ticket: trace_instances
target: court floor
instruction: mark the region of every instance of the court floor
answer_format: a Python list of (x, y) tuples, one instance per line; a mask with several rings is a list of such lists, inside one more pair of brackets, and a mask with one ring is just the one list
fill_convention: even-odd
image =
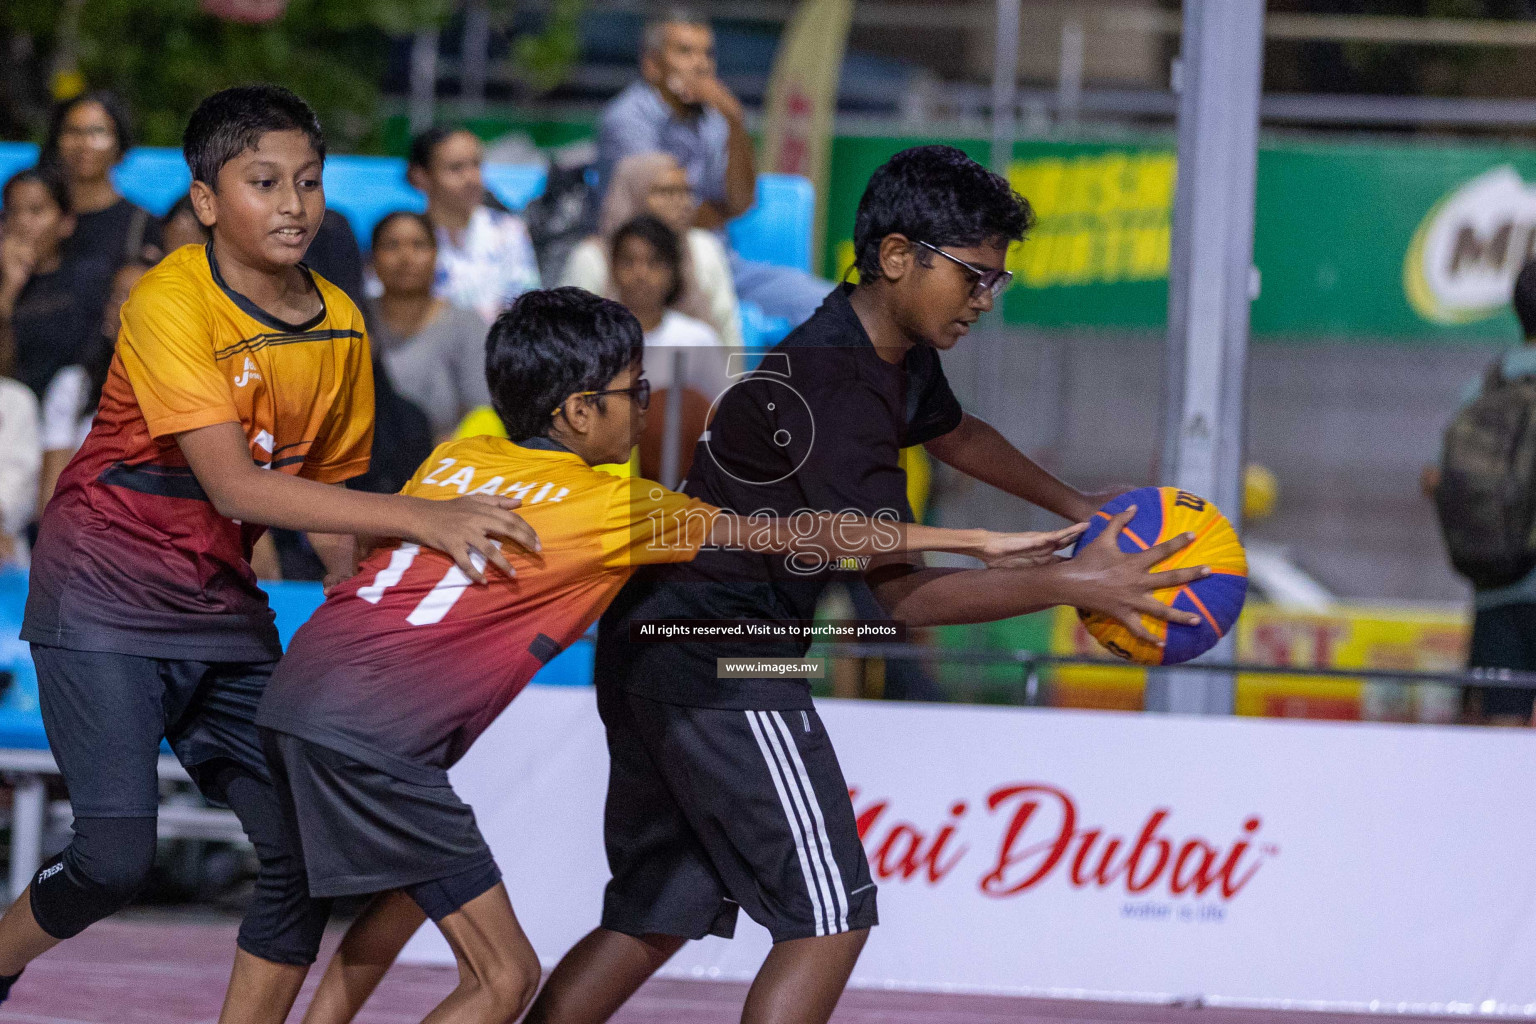
[[(226, 917), (132, 910), (97, 925), (34, 962), (0, 1011), (0, 1024), (212, 1024), (217, 1018), (233, 952), (236, 924)], [(845, 996), (834, 1019), (837, 1024), (993, 1024), (1016, 1021), (1032, 1024), (1370, 1024), (1383, 1018), (1094, 1002), (853, 991)], [(616, 1024), (729, 1024), (737, 1019), (745, 989), (738, 985), (713, 982), (657, 981), (647, 985), (615, 1019)], [(449, 967), (397, 966), (359, 1018), (359, 1024), (414, 1024), (453, 987), (455, 974)], [(297, 1021), (309, 995), (307, 988), (290, 1020)], [(332, 933), (321, 963), (340, 934)], [(1408, 1018), (1390, 1017), (1391, 1024), (1411, 1024)]]

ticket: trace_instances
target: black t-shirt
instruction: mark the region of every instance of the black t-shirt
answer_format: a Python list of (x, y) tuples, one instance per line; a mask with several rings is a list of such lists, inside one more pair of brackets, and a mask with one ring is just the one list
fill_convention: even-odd
[(64, 243), (63, 250), (66, 257), (107, 262), (113, 272), (130, 259), (150, 261), (159, 258), (163, 244), (159, 221), (152, 214), (128, 200), (121, 197), (117, 202), (103, 210), (77, 214), (75, 231)]
[[(817, 312), (720, 397), (714, 421), (696, 448), (686, 494), (749, 517), (755, 513), (786, 517), (801, 511), (843, 512), (911, 521), (905, 474), (897, 462), (901, 449), (940, 437), (958, 427), (963, 414), (933, 349), (916, 345), (897, 366), (878, 355), (852, 308), (847, 286), (832, 293)], [(707, 549), (690, 563), (643, 569), (623, 589), (600, 621), (596, 673), (599, 685), (619, 685), (631, 692), (677, 704), (727, 708), (788, 709), (810, 707), (809, 685), (802, 679), (716, 680), (717, 657), (800, 657), (807, 642), (630, 642), (630, 622), (659, 619), (810, 620), (827, 584), (847, 574), (828, 567), (812, 572), (793, 556)]]
[(32, 389), (40, 401), (49, 382), (59, 369), (80, 362), (100, 332), (103, 307), (109, 292), (113, 269), (105, 260), (64, 257), (58, 269), (48, 274), (34, 274), (20, 292), (12, 317), (16, 362), (14, 377)]

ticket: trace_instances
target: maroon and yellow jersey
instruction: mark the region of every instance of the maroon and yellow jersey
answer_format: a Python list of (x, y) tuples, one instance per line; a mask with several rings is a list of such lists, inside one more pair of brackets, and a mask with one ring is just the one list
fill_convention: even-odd
[(410, 542), (373, 552), (354, 578), (337, 588), (295, 636), (267, 687), (256, 723), (347, 753), (403, 779), (438, 780), (547, 661), (587, 630), (639, 565), (687, 560), (707, 541), (716, 508), (639, 478), (620, 478), (595, 470), (576, 455), (540, 439), (523, 443), (485, 436), (445, 442), (401, 492), (435, 500), (476, 494), (520, 496), (519, 513), (540, 536), (540, 553), (504, 548), (517, 574), (510, 578), (491, 568), (487, 585), (475, 585), (446, 555)]
[(269, 660), (281, 654), (271, 612), (247, 560), (262, 527), (242, 525), (216, 512), (176, 444), (175, 434), (230, 421), (241, 425), (258, 466), (323, 482), (338, 482), (367, 470), (372, 439), (374, 386), (362, 315), (342, 290), (311, 274), (325, 308), (302, 325), (280, 322), (225, 285), (209, 247), (184, 246), (143, 276), (124, 305), (117, 348), (89, 436), (64, 471), (44, 513), (33, 559), (22, 639), (71, 649), (197, 660)]

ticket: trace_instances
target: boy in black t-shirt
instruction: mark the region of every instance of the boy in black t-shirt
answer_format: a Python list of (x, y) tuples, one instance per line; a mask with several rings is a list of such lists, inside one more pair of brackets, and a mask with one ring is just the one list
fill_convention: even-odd
[[(594, 1024), (607, 1019), (686, 939), (732, 934), (738, 906), (770, 930), (775, 944), (747, 997), (743, 1021), (822, 1022), (830, 1016), (876, 918), (875, 893), (841, 770), (803, 679), (716, 679), (716, 657), (803, 656), (808, 644), (631, 643), (631, 624), (652, 619), (809, 619), (833, 573), (804, 574), (782, 557), (713, 550), (689, 564), (642, 570), (618, 596), (600, 625), (595, 678), (611, 756), (605, 836), (611, 870), (601, 924), (565, 956), (527, 1017), (529, 1024)], [(901, 448), (923, 443), (937, 458), (973, 476), (1079, 522), (1090, 518), (1100, 502), (1053, 478), (959, 406), (936, 354), (954, 346), (1008, 285), (1005, 254), (1032, 221), (1028, 205), (1006, 182), (949, 146), (907, 149), (874, 173), (858, 209), (854, 238), (861, 283), (837, 290), (750, 375), (727, 390), (695, 455), (686, 494), (726, 509), (786, 516), (804, 509), (912, 518), (897, 457)], [(993, 569), (926, 569), (919, 560), (876, 560), (863, 574), (888, 614), (914, 625), (989, 621), (1060, 603), (1104, 611), (1145, 637), (1141, 614), (1183, 620), (1151, 598), (1149, 591), (1195, 579), (1207, 570), (1151, 574), (1151, 567), (1190, 541), (1188, 535), (1133, 556), (1120, 555), (1114, 541), (1129, 518), (1122, 515), (1076, 559)]]

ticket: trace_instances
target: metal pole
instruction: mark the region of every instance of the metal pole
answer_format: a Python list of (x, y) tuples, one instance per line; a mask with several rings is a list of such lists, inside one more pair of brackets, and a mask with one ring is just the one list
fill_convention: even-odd
[(1065, 125), (1075, 125), (1078, 119), (1082, 100), (1085, 63), (1085, 31), (1081, 18), (1071, 17), (1062, 23), (1057, 88), (1058, 121)]
[(683, 397), (687, 382), (686, 367), (686, 351), (679, 349), (670, 353), (671, 378), (664, 415), (660, 474), (662, 483), (670, 489), (680, 486), (683, 418)]
[(413, 39), (410, 57), (410, 83), (409, 120), (410, 130), (413, 135), (432, 126), (435, 116), (435, 97), (439, 32), (435, 29), (427, 30), (417, 31)]
[[(1167, 482), (1213, 501), (1240, 527), (1244, 393), (1250, 304), (1258, 281), (1252, 262), (1258, 116), (1263, 52), (1263, 0), (1184, 0), (1182, 48), (1173, 83), (1180, 95), (1178, 121), (1178, 170), (1169, 276), (1169, 316), (1162, 476)], [(1148, 684), (1147, 710), (1230, 714), (1233, 706), (1233, 678), (1175, 671), (1161, 674), (1157, 685)], [(1231, 660), (1230, 635), (1210, 653), (1213, 659)]]
[(13, 788), (11, 854), (9, 877), (12, 898), (18, 897), (31, 881), (41, 864), (47, 810), (45, 781), (40, 774), (25, 774), (16, 777)]
[(1006, 176), (1011, 159), (1015, 135), (1020, 34), (1020, 0), (997, 0), (995, 52), (992, 98), (992, 117), (993, 123), (991, 161), (992, 169), (997, 173)]
[(461, 94), (469, 110), (477, 113), (483, 110), (485, 102), (490, 25), (486, 0), (469, 0), (465, 7), (465, 16), (461, 46)]

